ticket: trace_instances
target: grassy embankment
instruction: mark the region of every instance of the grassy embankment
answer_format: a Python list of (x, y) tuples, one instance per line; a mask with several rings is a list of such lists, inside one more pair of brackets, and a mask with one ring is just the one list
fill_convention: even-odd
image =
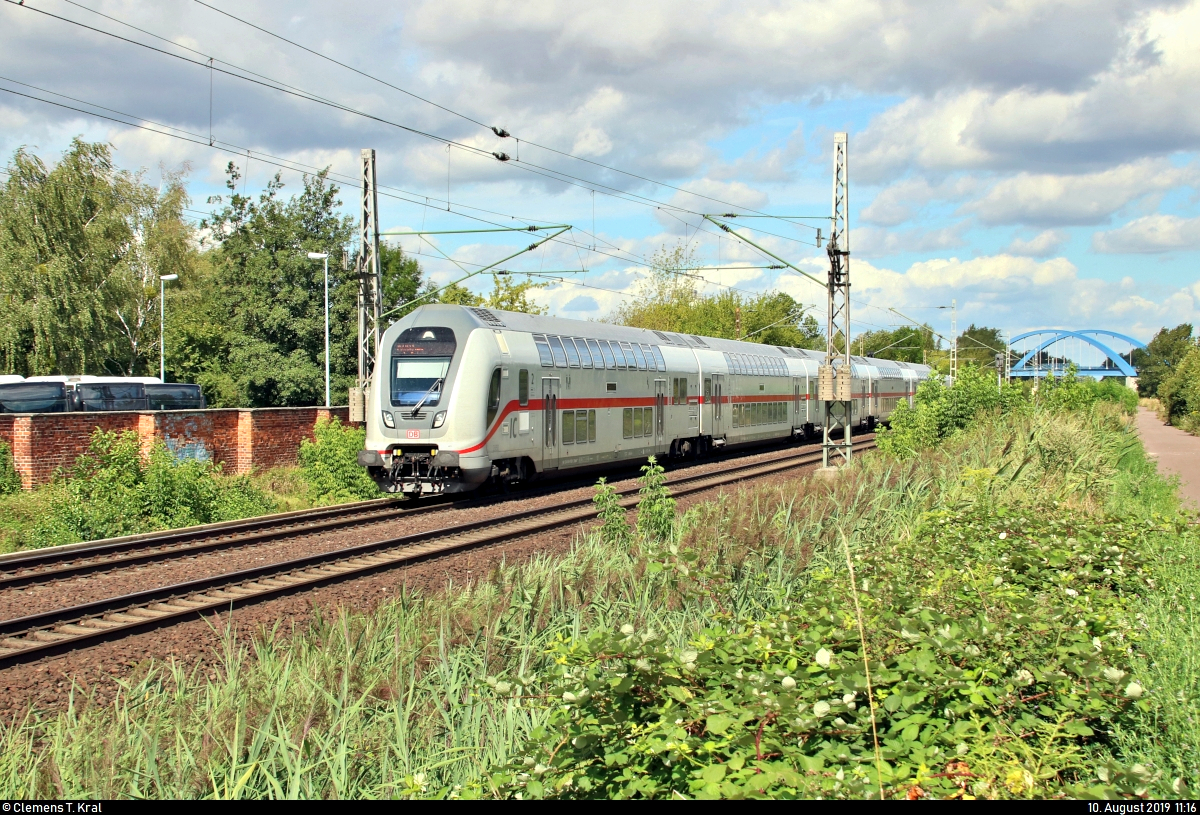
[(228, 476), (211, 463), (188, 460), (177, 461), (161, 442), (144, 457), (136, 434), (94, 433), (86, 452), (51, 484), (23, 493), (6, 445), (0, 445), (0, 553), (221, 521), (379, 497), (379, 491), (355, 461), (355, 452), (362, 446), (363, 431), (341, 426), (337, 421), (317, 425), (314, 442), (301, 443), (298, 466), (275, 468), (247, 476)]
[[(1154, 474), (1124, 416), (1108, 405), (1065, 414), (1029, 407), (976, 423), (922, 458), (864, 457), (832, 484), (810, 481), (750, 489), (675, 517), (669, 502), (650, 485), (639, 526), (627, 530), (616, 512), (568, 556), (498, 569), (485, 581), (433, 596), (406, 594), (367, 614), (333, 612), (299, 631), (273, 630), (254, 642), (227, 641), (221, 669), (207, 676), (180, 665), (146, 667), (115, 703), (13, 721), (0, 737), (1, 796), (409, 796), (764, 795), (1037, 797), (1088, 794), (1186, 794), (1197, 765), (1197, 534), (1182, 522), (1171, 486)], [(872, 681), (868, 687), (861, 657), (865, 642)]]

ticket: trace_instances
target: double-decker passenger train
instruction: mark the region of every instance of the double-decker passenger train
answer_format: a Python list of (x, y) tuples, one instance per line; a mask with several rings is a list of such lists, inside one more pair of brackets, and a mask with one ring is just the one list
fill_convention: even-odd
[[(366, 402), (366, 441), (357, 458), (384, 491), (418, 494), (467, 492), (491, 481), (505, 484), (604, 467), (650, 456), (681, 456), (772, 439), (814, 438), (821, 428), (816, 375), (825, 354), (807, 350), (462, 306), (430, 305), (418, 308), (388, 328), (379, 339), (379, 355)], [(853, 424), (868, 428), (887, 418), (900, 400), (911, 401), (919, 382), (930, 375), (926, 366), (854, 356), (852, 360)]]

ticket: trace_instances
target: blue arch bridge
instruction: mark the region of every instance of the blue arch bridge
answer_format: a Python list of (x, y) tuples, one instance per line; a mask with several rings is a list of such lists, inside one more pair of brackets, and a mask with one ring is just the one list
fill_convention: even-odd
[(1063, 375), (1071, 364), (1076, 366), (1079, 375), (1099, 378), (1124, 376), (1128, 385), (1135, 388), (1137, 373), (1131, 361), (1133, 349), (1145, 348), (1145, 344), (1131, 337), (1117, 332), (1100, 329), (1067, 330), (1063, 329), (1041, 329), (1016, 335), (1009, 342), (1010, 376), (1035, 378)]

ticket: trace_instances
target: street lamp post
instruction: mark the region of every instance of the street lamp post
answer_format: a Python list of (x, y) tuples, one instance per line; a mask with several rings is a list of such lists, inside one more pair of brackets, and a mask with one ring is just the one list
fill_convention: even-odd
[(169, 274), (167, 275), (160, 275), (160, 380), (165, 381), (165, 282), (177, 280), (178, 274)]
[(309, 252), (307, 256), (311, 259), (321, 259), (324, 263), (324, 352), (325, 360), (324, 364), (325, 384), (325, 408), (330, 407), (330, 373), (329, 350), (329, 297), (328, 274), (328, 253)]

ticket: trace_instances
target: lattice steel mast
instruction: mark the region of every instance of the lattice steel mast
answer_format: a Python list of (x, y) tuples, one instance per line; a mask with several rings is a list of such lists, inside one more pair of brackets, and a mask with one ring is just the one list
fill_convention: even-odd
[[(848, 202), (848, 133), (835, 133), (834, 142), (831, 232), (826, 248), (830, 263), (827, 285), (828, 306), (826, 360), (819, 370), (818, 397), (824, 405), (823, 440), (823, 465), (828, 467), (840, 457), (843, 464), (851, 461), (852, 381), (850, 314), (850, 296)], [(839, 333), (843, 340), (843, 350), (837, 348), (836, 339)]]
[(357, 272), (358, 286), (358, 373), (356, 386), (350, 392), (350, 422), (361, 422), (365, 420), (365, 409), (371, 377), (377, 356), (381, 305), (381, 279), (379, 253), (378, 198), (376, 180), (375, 150), (364, 148), (361, 152), (361, 205), (360, 248)]

